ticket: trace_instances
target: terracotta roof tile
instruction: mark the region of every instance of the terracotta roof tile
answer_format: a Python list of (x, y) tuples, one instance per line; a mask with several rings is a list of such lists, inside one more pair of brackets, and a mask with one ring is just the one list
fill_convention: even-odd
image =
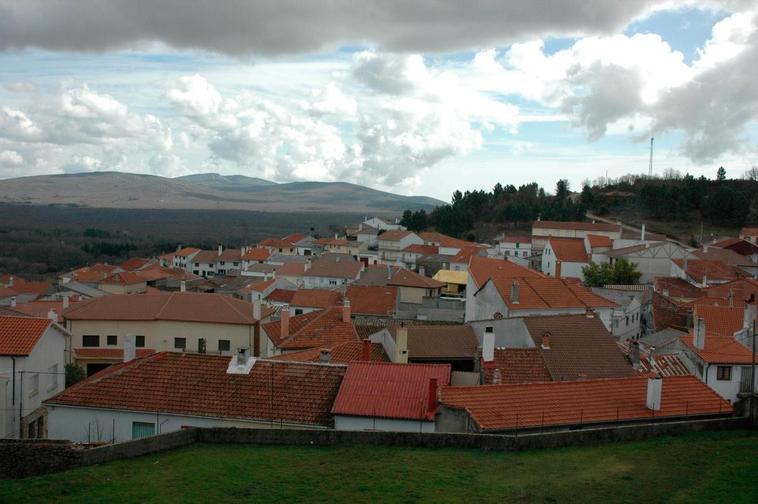
[(276, 288), (267, 296), (265, 298), (267, 302), (289, 304), (292, 300), (295, 294), (296, 290), (290, 290)]
[(422, 232), (418, 235), (428, 244), (437, 244), (441, 247), (452, 248), (461, 248), (465, 247), (476, 246), (474, 242), (458, 239), (441, 233), (433, 232)]
[(136, 273), (126, 271), (122, 272), (115, 273), (104, 279), (100, 283), (106, 284), (125, 285), (134, 285), (138, 284), (145, 283), (146, 279)]
[(550, 245), (557, 259), (565, 262), (573, 262), (584, 263), (589, 261), (583, 239), (575, 238), (559, 238), (551, 237), (549, 240)]
[(150, 259), (134, 257), (127, 260), (120, 264), (119, 267), (125, 271), (133, 271), (138, 270), (152, 263)]
[[(732, 336), (719, 336), (706, 334), (704, 348), (700, 349), (695, 348), (692, 333), (680, 338), (682, 343), (706, 362), (712, 364), (752, 364), (752, 351), (747, 348), (740, 343)], [(706, 333), (708, 333), (707, 325), (706, 327)]]
[(294, 262), (289, 262), (284, 264), (276, 269), (276, 277), (285, 277), (289, 276), (294, 277), (301, 277), (305, 275), (306, 270), (306, 266), (304, 263)]
[(691, 299), (701, 297), (706, 294), (701, 289), (678, 277), (656, 277), (654, 280), (654, 285), (655, 291), (668, 297)]
[(335, 291), (320, 289), (300, 289), (295, 291), (289, 304), (294, 307), (317, 308), (325, 309), (342, 303), (342, 296), (339, 292)]
[(694, 309), (693, 319), (698, 318), (703, 318), (705, 322), (706, 334), (712, 335), (733, 337), (734, 333), (743, 328), (745, 311), (743, 307), (716, 306), (696, 305)]
[(451, 367), (447, 364), (409, 364), (353, 362), (349, 364), (332, 409), (332, 414), (339, 415), (360, 416), (418, 420), (433, 420), (437, 408), (429, 409), (430, 401), (429, 395), (430, 379), (436, 379), (439, 387), (450, 383)]
[(350, 280), (357, 279), (360, 273), (363, 269), (363, 264), (357, 261), (351, 260), (343, 260), (337, 257), (337, 260), (325, 259), (318, 259), (312, 262), (310, 266), (303, 274), (303, 276), (314, 277), (321, 277), (347, 279)]
[[(54, 310), (58, 316), (58, 322), (62, 322), (64, 309), (63, 306), (63, 301), (53, 301), (43, 300), (41, 301), (32, 301), (25, 303), (19, 304), (14, 308), (19, 312), (34, 317), (47, 318), (50, 310)], [(80, 299), (76, 296), (70, 296), (71, 306), (80, 301)]]
[(347, 287), (345, 296), (350, 302), (352, 313), (355, 314), (385, 316), (390, 316), (395, 312), (397, 301), (397, 288), (393, 287), (357, 285), (352, 284)]
[[(589, 289), (575, 282), (559, 278), (506, 278), (500, 277), (491, 281), (508, 307), (514, 310), (570, 308), (607, 308), (619, 306), (615, 303), (594, 293)], [(514, 283), (518, 284), (519, 299), (518, 303), (513, 303), (511, 296), (512, 287)]]
[(352, 323), (342, 321), (343, 307), (333, 307), (325, 310), (307, 313), (290, 317), (289, 322), (289, 334), (284, 337), (281, 333), (281, 320), (273, 321), (262, 325), (263, 330), (276, 347), (285, 350), (297, 350), (317, 347), (331, 348), (344, 342), (360, 340)]
[(683, 269), (688, 276), (699, 282), (706, 276), (708, 280), (715, 281), (728, 281), (746, 277), (749, 275), (736, 267), (721, 262), (698, 259), (688, 259), (685, 266), (685, 259), (673, 259), (673, 262)]
[(170, 253), (174, 256), (183, 257), (187, 257), (199, 252), (200, 252), (200, 249), (192, 247), (184, 247), (179, 250), (172, 253)]
[(413, 253), (421, 255), (433, 255), (437, 254), (439, 250), (438, 247), (431, 245), (426, 245), (412, 244), (403, 249), (403, 252), (408, 253)]
[[(357, 340), (342, 343), (330, 348), (331, 352), (331, 357), (330, 362), (337, 364), (347, 364), (351, 362), (359, 361), (363, 361), (363, 347), (366, 342)], [(321, 358), (321, 348), (314, 347), (314, 348), (279, 355), (272, 358), (274, 360), (279, 360), (305, 362), (319, 362)], [(369, 361), (380, 362), (389, 362), (389, 358), (385, 352), (381, 344), (375, 343), (369, 343), (371, 347), (369, 355)]]
[(635, 421), (709, 415), (723, 415), (732, 413), (732, 406), (694, 376), (663, 377), (661, 409), (654, 412), (646, 407), (648, 378), (643, 377), (574, 381), (456, 387), (443, 387), (442, 392), (443, 405), (466, 410), (482, 431), (491, 431), (535, 428)]
[(587, 239), (591, 248), (609, 248), (612, 246), (612, 242), (610, 238), (604, 235), (600, 235), (588, 234)]
[(483, 248), (476, 246), (467, 246), (461, 248), (459, 252), (455, 255), (451, 261), (453, 263), (464, 264), (468, 264), (473, 256), (478, 255), (482, 252)]
[(620, 226), (616, 224), (569, 221), (543, 221), (534, 221), (531, 228), (536, 229), (549, 229), (572, 230), (595, 232), (620, 232)]
[(248, 248), (245, 252), (241, 257), (242, 260), (253, 261), (264, 261), (268, 260), (271, 255), (271, 253), (268, 249), (260, 247), (253, 248)]
[(414, 233), (410, 231), (400, 230), (388, 230), (378, 236), (378, 240), (383, 241), (399, 241), (408, 236), (414, 234)]
[(527, 277), (542, 278), (546, 277), (541, 273), (536, 271), (519, 265), (511, 261), (481, 257), (475, 255), (471, 257), (468, 268), (469, 274), (477, 287), (483, 286), (489, 278), (525, 278)]
[[(406, 327), (408, 334), (407, 342), (409, 359), (417, 360), (474, 359), (477, 354), (478, 341), (470, 325), (414, 325)], [(399, 326), (393, 326), (390, 331), (394, 338)]]
[(496, 369), (500, 375), (500, 383), (522, 383), (552, 381), (539, 348), (496, 348), (494, 354), (494, 361), (487, 363), (483, 362), (484, 384), (492, 384)]
[(47, 318), (43, 318), (4, 316), (0, 316), (0, 355), (17, 356), (25, 356), (30, 354), (39, 340), (50, 326), (52, 322)]
[(387, 285), (401, 287), (411, 287), (429, 289), (436, 289), (444, 287), (446, 285), (433, 279), (403, 268), (400, 268), (395, 271), (390, 280), (388, 280)]
[(162, 352), (126, 363), (115, 364), (95, 375), (69, 388), (45, 402), (51, 404), (121, 410), (159, 412), (186, 415), (290, 422), (300, 424), (325, 425), (329, 424), (329, 413), (345, 370), (345, 366), (276, 361), (257, 359), (249, 374), (227, 374), (230, 357), (183, 353)]
[(531, 236), (506, 235), (499, 239), (499, 243), (520, 243), (531, 244), (532, 240)]

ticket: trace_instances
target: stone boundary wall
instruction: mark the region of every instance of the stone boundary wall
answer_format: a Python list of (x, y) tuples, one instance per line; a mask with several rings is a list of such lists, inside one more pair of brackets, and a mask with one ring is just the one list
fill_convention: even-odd
[(586, 445), (611, 442), (640, 440), (663, 435), (706, 430), (729, 430), (749, 427), (749, 419), (742, 417), (652, 423), (543, 433), (503, 434), (417, 433), (317, 430), (224, 428), (192, 428), (112, 445), (88, 449), (78, 447), (67, 441), (41, 440), (0, 440), (0, 479), (29, 477), (180, 448), (197, 442), (217, 444), (300, 445), (327, 446), (343, 444), (376, 445), (425, 448), (445, 448), (495, 450), (524, 450)]

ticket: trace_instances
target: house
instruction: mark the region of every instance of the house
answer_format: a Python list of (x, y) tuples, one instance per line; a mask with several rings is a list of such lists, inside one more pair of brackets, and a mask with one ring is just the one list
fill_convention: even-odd
[(467, 271), (458, 271), (441, 269), (435, 273), (433, 279), (444, 284), (441, 294), (445, 296), (464, 296), (466, 291), (466, 286), (468, 282), (468, 275)]
[(643, 311), (642, 300), (649, 306), (650, 296), (646, 291), (627, 291), (615, 289), (597, 288), (596, 287), (591, 289), (593, 293), (606, 299), (613, 301), (617, 305), (612, 313), (611, 332), (618, 339), (622, 341), (633, 339), (639, 339), (646, 330), (647, 326), (642, 326)]
[(479, 320), (488, 320), (537, 315), (558, 315), (583, 314), (589, 310), (593, 311), (608, 329), (611, 329), (612, 314), (618, 305), (614, 302), (599, 296), (577, 282), (570, 279), (550, 278), (491, 278), (473, 296), (474, 302), (473, 310), (469, 311), (467, 306), (467, 322)]
[(335, 429), (355, 431), (435, 432), (434, 418), (438, 408), (437, 394), (438, 388), (450, 384), (451, 371), (449, 365), (429, 364), (406, 364), (371, 362), (351, 362), (348, 366), (332, 409)]
[(190, 352), (202, 352), (226, 355), (241, 347), (251, 348), (254, 356), (262, 355), (260, 349), (259, 320), (268, 316), (269, 308), (260, 309), (255, 305), (229, 296), (183, 292), (174, 292), (165, 294), (111, 295), (76, 303), (64, 312), (66, 327), (71, 334), (73, 358), (90, 375), (122, 359), (126, 336), (134, 336), (136, 348), (144, 352), (171, 350)]
[(425, 245), (424, 240), (418, 235), (410, 231), (390, 230), (378, 235), (378, 244), (379, 258), (384, 261), (389, 263), (402, 261), (403, 251), (411, 245)]
[(115, 273), (99, 282), (97, 287), (101, 290), (110, 294), (139, 294), (147, 291), (147, 283), (145, 278), (133, 272), (124, 271), (124, 272)]
[(739, 279), (748, 277), (748, 274), (736, 267), (717, 261), (697, 259), (672, 259), (670, 265), (670, 269), (669, 276), (680, 278), (698, 287), (707, 287), (713, 284), (724, 284)]
[(349, 256), (356, 257), (361, 253), (367, 250), (367, 244), (360, 241), (354, 241), (335, 237), (333, 238), (321, 238), (314, 241), (313, 246), (321, 253), (333, 253), (349, 255)]
[(655, 277), (677, 276), (671, 274), (671, 260), (697, 259), (690, 251), (674, 243), (668, 242), (655, 242), (653, 243), (645, 243), (611, 250), (607, 252), (608, 261), (612, 264), (620, 258), (624, 258), (636, 266), (641, 275), (639, 283), (652, 283)]
[(621, 239), (622, 235), (622, 226), (618, 224), (601, 223), (591, 222), (561, 221), (545, 221), (539, 220), (532, 223), (532, 248), (535, 253), (541, 253), (549, 237), (564, 238), (579, 238), (583, 239), (589, 234), (600, 236), (605, 236), (613, 240)]
[(505, 235), (498, 240), (496, 248), (499, 254), (507, 258), (519, 258), (523, 260), (532, 255), (532, 240), (530, 236), (523, 236)]
[(742, 240), (744, 240), (754, 245), (758, 245), (758, 228), (754, 227), (745, 227), (740, 230), (739, 237)]
[(433, 245), (422, 245), (412, 244), (402, 250), (402, 253), (398, 261), (403, 264), (407, 269), (416, 269), (421, 259), (427, 256), (433, 256), (438, 254), (438, 247)]
[[(734, 336), (721, 333), (717, 325), (714, 331), (703, 317), (696, 317), (694, 327), (689, 334), (680, 338), (683, 356), (691, 362), (696, 376), (722, 397), (731, 402), (736, 401), (741, 393), (749, 393), (751, 389), (751, 380), (753, 355), (751, 351), (737, 340)], [(753, 310), (753, 318), (756, 316)]]
[[(753, 258), (744, 256), (732, 250), (711, 245), (705, 245), (692, 253), (698, 258), (708, 261), (720, 262), (737, 268), (754, 278), (758, 275), (758, 265)], [(742, 242), (749, 246), (754, 246), (746, 242)]]
[(60, 324), (63, 324), (63, 313), (69, 306), (74, 304), (83, 300), (83, 298), (76, 296), (67, 296), (60, 299), (38, 300), (16, 305), (13, 309), (20, 315), (27, 315), (33, 317), (53, 319)]
[(713, 242), (713, 246), (733, 251), (748, 259), (753, 263), (758, 262), (758, 245), (750, 241), (738, 238), (727, 238), (722, 240)]
[(371, 335), (370, 341), (381, 344), (392, 362), (406, 363), (449, 364), (453, 371), (473, 372), (476, 366), (478, 342), (473, 330), (470, 326), (460, 324), (448, 325), (443, 324), (425, 325), (412, 325), (408, 326), (401, 324), (385, 328)]
[(195, 255), (200, 252), (200, 249), (191, 247), (183, 247), (179, 246), (175, 252), (171, 253), (171, 264), (162, 264), (162, 266), (168, 266), (182, 269), (188, 271), (192, 271), (192, 261)]
[(272, 356), (313, 348), (333, 348), (342, 343), (360, 340), (351, 321), (351, 309), (349, 302), (341, 306), (331, 307), (327, 309), (294, 316), (290, 316), (289, 307), (281, 307), (279, 320), (270, 321), (261, 325), (262, 340), (261, 355)]
[[(449, 270), (464, 272), (468, 271), (468, 266), (473, 256), (486, 256), (486, 252), (485, 249), (479, 246), (467, 246), (469, 247), (464, 247), (449, 261)], [(517, 263), (515, 256), (512, 260)], [(518, 263), (523, 266), (527, 266), (529, 265)]]
[(124, 271), (133, 272), (138, 271), (145, 268), (149, 266), (160, 266), (155, 261), (147, 258), (136, 257), (128, 259), (117, 266)]
[(368, 248), (374, 248), (378, 247), (378, 237), (380, 230), (377, 228), (372, 226), (365, 223), (360, 223), (355, 235), (357, 240), (366, 244)]
[(507, 260), (493, 259), (473, 255), (470, 259), (468, 267), (468, 276), (466, 290), (465, 321), (474, 320), (475, 314), (477, 310), (477, 301), (474, 297), (476, 292), (491, 278), (519, 278), (534, 277), (541, 278), (545, 276), (541, 273)]
[(275, 238), (267, 238), (258, 243), (258, 247), (262, 247), (267, 249), (273, 254), (293, 255), (297, 255), (298, 249), (296, 242)]
[(419, 274), (407, 269), (398, 268), (387, 282), (387, 286), (398, 288), (398, 299), (400, 303), (418, 304), (423, 304), (424, 298), (435, 298), (440, 296), (441, 289), (446, 285), (433, 279)]
[[(657, 345), (651, 345), (642, 341), (634, 341), (628, 340), (618, 342), (619, 347), (632, 365), (640, 374), (646, 374), (650, 373), (661, 376), (683, 376), (692, 375), (692, 373), (684, 360), (680, 357), (679, 352), (675, 352), (659, 351)], [(678, 337), (673, 338), (678, 342)]]
[(585, 247), (585, 239), (573, 238), (563, 238), (549, 237), (543, 250), (542, 259), (542, 272), (548, 276), (560, 278), (575, 278), (582, 279), (583, 275), (582, 268), (588, 265), (591, 258)]
[(399, 224), (397, 220), (393, 223), (387, 222), (387, 221), (377, 217), (363, 219), (365, 220), (361, 223), (365, 226), (369, 226), (377, 229), (381, 231), (405, 231), (405, 227)]
[(372, 342), (368, 340), (355, 340), (340, 343), (330, 348), (312, 348), (278, 355), (271, 358), (273, 360), (279, 360), (301, 362), (315, 362), (341, 364), (346, 364), (357, 361), (372, 362), (389, 362), (389, 358), (381, 345)]
[(330, 411), (345, 371), (344, 365), (275, 361), (253, 358), (246, 349), (235, 355), (226, 356), (163, 352), (117, 364), (71, 387), (46, 401), (49, 418), (49, 437), (83, 443), (104, 442), (117, 443), (192, 427), (281, 428), (320, 429), (331, 426)]
[(216, 264), (216, 271), (219, 276), (227, 275), (234, 271), (240, 271), (242, 267), (242, 253), (240, 249), (224, 249), (220, 244), (218, 250), (219, 252)]
[(472, 242), (455, 238), (436, 232), (421, 232), (419, 235), (427, 246), (432, 246), (437, 247), (440, 255), (449, 256), (455, 256), (464, 248), (477, 247), (477, 244)]
[(28, 281), (16, 275), (6, 274), (0, 276), (0, 291), (4, 291), (6, 297), (16, 297), (16, 302), (21, 303), (36, 299), (47, 294), (50, 290), (50, 284), (45, 281)]
[(65, 367), (69, 333), (56, 323), (48, 318), (41, 318), (21, 316), (0, 316), (0, 438), (48, 438), (48, 422), (47, 413), (41, 402), (61, 391), (65, 386)]
[(203, 278), (214, 277), (217, 273), (217, 260), (219, 255), (218, 252), (210, 250), (202, 250), (193, 256), (191, 264), (191, 272)]
[(454, 432), (492, 433), (522, 431), (548, 431), (571, 430), (625, 424), (673, 421), (695, 417), (699, 418), (732, 416), (732, 406), (692, 376), (674, 376), (657, 378), (635, 377), (556, 382), (525, 383), (459, 387), (443, 387), (441, 391), (441, 407), (436, 418), (437, 432)]
[(391, 286), (381, 286), (361, 285), (352, 284), (347, 287), (345, 297), (350, 303), (352, 315), (379, 317), (392, 317), (395, 313), (397, 309), (398, 297), (398, 288)]
[[(302, 276), (303, 285), (305, 289), (326, 288), (337, 288), (351, 283), (358, 279), (364, 268), (364, 264), (346, 256), (337, 256), (332, 259), (328, 258), (320, 258), (305, 266)], [(282, 273), (277, 275), (279, 278), (285, 274)]]
[(342, 304), (342, 297), (341, 293), (333, 290), (317, 289), (299, 289), (294, 291), (292, 296), (288, 301), (290, 314), (292, 316), (318, 311)]

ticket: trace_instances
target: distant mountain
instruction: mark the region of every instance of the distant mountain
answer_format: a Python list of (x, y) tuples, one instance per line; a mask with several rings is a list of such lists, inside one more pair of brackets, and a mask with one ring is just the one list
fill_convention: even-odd
[(117, 172), (99, 172), (71, 174), (35, 176), (0, 180), (0, 201), (5, 203), (80, 206), (102, 208), (201, 209), (230, 209), (280, 212), (297, 211), (358, 213), (388, 215), (396, 215), (407, 209), (430, 209), (444, 203), (436, 199), (419, 196), (402, 196), (349, 183), (301, 182), (279, 184), (264, 180), (242, 176), (224, 176), (216, 174), (204, 174), (173, 178)]
[(243, 187), (254, 187), (278, 185), (274, 182), (256, 177), (250, 177), (242, 175), (223, 175), (216, 173), (204, 173), (202, 174), (195, 174), (178, 177), (175, 179), (186, 181), (194, 184), (205, 185), (212, 187), (224, 189), (233, 189)]

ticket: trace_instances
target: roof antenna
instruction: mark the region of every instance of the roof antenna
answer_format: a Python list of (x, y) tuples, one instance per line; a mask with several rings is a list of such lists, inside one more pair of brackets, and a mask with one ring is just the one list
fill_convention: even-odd
[(649, 168), (649, 178), (652, 178), (653, 174), (653, 155), (654, 137), (650, 137), (650, 147)]

